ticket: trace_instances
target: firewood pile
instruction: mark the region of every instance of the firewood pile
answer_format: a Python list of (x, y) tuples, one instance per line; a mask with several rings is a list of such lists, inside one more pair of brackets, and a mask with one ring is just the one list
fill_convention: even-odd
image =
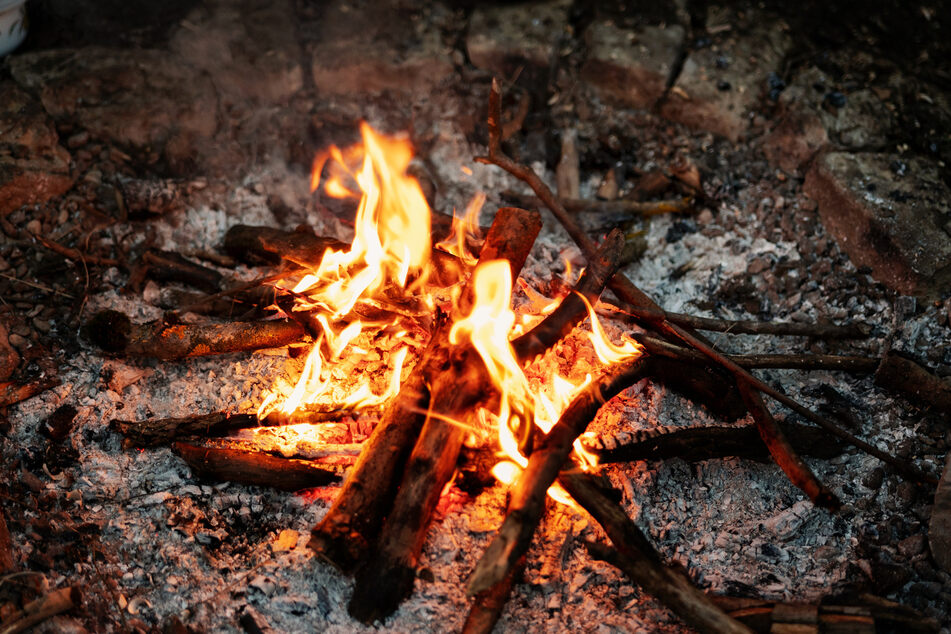
[[(947, 304), (893, 296), (858, 273), (811, 217), (829, 213), (831, 154), (816, 154), (809, 178), (822, 210), (799, 200), (798, 163), (761, 176), (776, 189), (743, 192), (726, 159), (691, 161), (717, 144), (699, 132), (682, 143), (682, 124), (736, 141), (747, 122), (723, 113), (747, 102), (725, 82), (729, 106), (715, 113), (692, 73), (702, 49), (680, 44), (674, 65), (645, 84), (654, 95), (650, 113), (619, 108), (596, 120), (566, 82), (543, 109), (558, 120), (560, 148), (544, 147), (534, 84), (543, 80), (538, 64), (479, 75), (471, 95), (433, 98), (432, 111), (451, 105), (423, 134), (410, 123), (411, 142), (382, 134), (331, 103), (308, 123), (323, 143), (308, 175), (290, 183), (282, 165), (256, 183), (143, 176), (136, 162), (182, 174), (221, 161), (230, 147), (193, 146), (215, 126), (200, 109), (183, 108), (154, 141), (165, 152), (99, 147), (95, 123), (57, 123), (85, 171), (76, 186), (58, 154), (49, 159), (51, 212), (31, 222), (21, 208), (1, 220), (0, 268), (18, 310), (43, 297), (23, 320), (0, 316), (0, 449), (15, 478), (0, 487), (0, 632), (89, 628), (136, 631), (359, 629), (495, 631), (552, 630), (751, 632), (935, 632), (948, 625), (937, 613), (948, 603), (951, 473), (940, 461), (948, 440), (934, 423), (951, 412), (951, 390), (940, 342)], [(255, 126), (237, 105), (245, 100), (290, 99), (290, 118), (303, 112), (289, 53), (275, 43), (271, 84), (251, 86), (232, 68), (202, 70), (230, 88), (194, 83), (194, 98), (216, 93), (236, 130)], [(598, 49), (616, 26), (597, 12), (584, 18), (587, 62), (572, 67), (602, 99), (617, 89), (603, 80), (631, 62)], [(626, 126), (641, 130), (651, 159), (629, 184), (598, 152), (627, 152), (615, 135)], [(508, 36), (478, 10), (469, 15), (468, 55), (489, 67)], [(15, 59), (10, 68), (21, 88), (0, 85), (37, 129), (35, 68)], [(897, 261), (894, 277), (869, 267), (893, 289), (934, 295), (933, 280)], [(61, 53), (57, 73), (106, 74), (122, 60), (104, 52), (91, 65), (76, 51)], [(402, 51), (399, 81), (382, 73), (366, 80), (382, 91), (436, 71)], [(148, 90), (165, 89), (174, 73), (156, 52), (141, 53), (156, 69)], [(321, 90), (346, 83), (351, 71), (330, 66), (313, 71)], [(166, 121), (155, 106), (132, 98), (105, 107), (142, 106), (136, 117)], [(423, 27), (449, 24), (438, 11), (416, 26), (424, 49), (434, 45)], [(331, 143), (347, 126), (362, 142), (343, 150)], [(652, 27), (637, 36), (661, 48), (670, 34)], [(538, 5), (545, 23), (563, 18), (558, 2)], [(42, 105), (55, 118), (61, 93), (44, 91)], [(770, 49), (741, 72), (780, 62)], [(690, 39), (697, 25), (678, 13), (676, 29)], [(459, 114), (476, 99), (488, 101), (488, 114)], [(177, 34), (176, 55), (193, 55), (187, 35)], [(315, 54), (335, 50), (330, 41), (307, 43)]]

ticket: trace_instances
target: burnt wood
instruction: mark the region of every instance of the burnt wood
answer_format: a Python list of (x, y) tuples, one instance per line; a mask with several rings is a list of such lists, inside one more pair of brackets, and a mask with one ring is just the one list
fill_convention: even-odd
[(205, 447), (177, 441), (171, 447), (189, 466), (197, 478), (217, 482), (227, 481), (291, 491), (328, 485), (339, 481), (340, 477), (336, 471), (309, 461), (280, 458), (264, 452), (216, 447)]

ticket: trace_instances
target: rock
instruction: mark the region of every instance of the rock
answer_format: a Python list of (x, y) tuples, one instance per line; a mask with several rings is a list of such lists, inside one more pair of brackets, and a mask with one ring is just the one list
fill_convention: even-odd
[(512, 76), (522, 67), (533, 73), (540, 71), (546, 76), (559, 42), (569, 28), (568, 15), (572, 3), (567, 0), (550, 0), (545, 2), (516, 3), (494, 6), (490, 4), (476, 8), (470, 18), (466, 41), (467, 52), (472, 63), (477, 67), (492, 71), (503, 76)]
[(935, 561), (944, 571), (951, 572), (951, 454), (948, 455), (944, 471), (936, 491), (928, 533), (929, 546)]
[(18, 366), (20, 361), (20, 357), (16, 350), (10, 344), (8, 338), (8, 334), (4, 325), (0, 322), (0, 382), (5, 381), (11, 376)]
[[(876, 280), (901, 293), (932, 297), (945, 292), (951, 283), (951, 192), (942, 180), (938, 168), (926, 160), (885, 154), (851, 154), (832, 152), (818, 158), (807, 175), (804, 187), (805, 193), (816, 201), (823, 223), (857, 267), (868, 266)], [(889, 166), (900, 158), (908, 165), (906, 177), (898, 177)]]
[(916, 534), (902, 540), (898, 544), (898, 550), (901, 555), (909, 559), (925, 551), (926, 541), (924, 534)]
[[(747, 128), (750, 111), (767, 88), (769, 74), (779, 70), (782, 61), (792, 42), (782, 21), (755, 16), (751, 11), (742, 23), (728, 15), (717, 15), (712, 9), (707, 28), (728, 23), (736, 23), (719, 43), (690, 52), (673, 88), (660, 111), (666, 117), (696, 129), (707, 130), (735, 142)], [(721, 89), (718, 85), (730, 85), (728, 90)]]
[(613, 21), (602, 20), (592, 23), (585, 32), (585, 39), (588, 50), (588, 56), (581, 69), (581, 78), (595, 89), (602, 98), (637, 108), (646, 108), (652, 106), (662, 94), (684, 34), (683, 28), (678, 25), (662, 26), (647, 26), (635, 31), (617, 27)]
[(301, 50), (297, 40), (292, 7), (289, 0), (242, 0), (235, 2), (216, 0), (201, 5), (190, 13), (171, 37), (169, 47), (187, 63), (208, 73), (220, 94), (268, 103), (284, 102), (303, 87), (303, 76)]
[(81, 49), (61, 49), (27, 53), (10, 58), (10, 68), (15, 80), (24, 88), (38, 96), (47, 112), (57, 121), (65, 121), (88, 131), (94, 138), (138, 151), (164, 153), (170, 165), (185, 169), (193, 167), (196, 157), (215, 133), (217, 126), (217, 97), (210, 79), (199, 71), (183, 64), (167, 52), (158, 50), (122, 50), (90, 47)]
[(826, 130), (817, 114), (789, 108), (781, 117), (778, 123), (763, 139), (763, 150), (770, 164), (790, 173), (796, 174), (829, 142)]
[[(373, 93), (389, 90), (410, 93), (424, 93), (454, 72), (451, 57), (452, 49), (443, 39), (443, 35), (428, 17), (413, 16), (409, 11), (400, 11), (391, 3), (375, 0), (363, 3), (357, 11), (349, 0), (335, 0), (327, 3), (309, 52), (313, 79), (319, 92), (336, 95)], [(424, 10), (435, 11), (443, 7), (435, 3), (427, 3)]]
[(70, 174), (70, 157), (68, 152), (61, 146), (55, 129), (39, 103), (10, 82), (0, 82), (0, 216), (4, 216), (24, 205), (40, 203), (65, 193), (74, 184)]

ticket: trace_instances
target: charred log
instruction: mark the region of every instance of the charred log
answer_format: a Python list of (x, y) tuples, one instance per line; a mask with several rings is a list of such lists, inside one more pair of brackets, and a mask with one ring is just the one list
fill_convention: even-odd
[(213, 447), (204, 447), (176, 441), (171, 447), (189, 466), (197, 478), (215, 482), (229, 481), (258, 486), (269, 487), (287, 491), (296, 491), (302, 489), (323, 486), (339, 481), (340, 475), (336, 471), (309, 461), (280, 458), (263, 452)]
[[(711, 426), (680, 428), (663, 427), (640, 431), (626, 432), (608, 438), (583, 439), (586, 448), (597, 456), (599, 464), (626, 462), (642, 460), (654, 461), (678, 458), (690, 462), (734, 457), (766, 462), (770, 460), (770, 454), (762, 442), (755, 424), (739, 426)], [(825, 459), (830, 459), (842, 454), (842, 443), (830, 438), (819, 428), (803, 425), (780, 425), (795, 450), (799, 453)]]
[(174, 360), (192, 357), (252, 351), (259, 349), (281, 347), (301, 340), (306, 334), (304, 328), (295, 321), (285, 320), (228, 323), (224, 324), (174, 324), (161, 320), (144, 324), (135, 324), (123, 313), (116, 311), (103, 311), (94, 316), (85, 328), (88, 338), (105, 351), (126, 356), (147, 357), (165, 360)]

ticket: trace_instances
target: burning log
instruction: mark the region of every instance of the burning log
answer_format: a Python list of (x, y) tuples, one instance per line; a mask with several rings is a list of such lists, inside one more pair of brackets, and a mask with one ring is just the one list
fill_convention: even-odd
[(175, 324), (160, 320), (143, 324), (134, 324), (124, 313), (109, 310), (96, 314), (86, 326), (86, 334), (94, 343), (107, 352), (129, 356), (147, 357), (165, 360), (175, 360), (192, 357), (243, 352), (266, 348), (282, 347), (301, 340), (306, 334), (303, 326), (292, 320), (241, 322), (221, 324)]
[(845, 601), (832, 598), (817, 604), (785, 603), (756, 599), (715, 596), (711, 599), (729, 615), (758, 633), (793, 632), (805, 634), (820, 634), (826, 632), (840, 632), (844, 634), (873, 634), (877, 632), (901, 632), (925, 634), (938, 633), (939, 625), (935, 620), (925, 617), (911, 608), (872, 595), (862, 595), (854, 601)]
[[(582, 440), (585, 448), (596, 456), (599, 464), (627, 462), (643, 460), (655, 461), (677, 458), (690, 462), (735, 457), (764, 462), (770, 460), (770, 455), (760, 438), (756, 425), (730, 426), (714, 426), (687, 427), (689, 428), (664, 427), (632, 432), (623, 432), (617, 436)], [(842, 444), (831, 440), (821, 429), (804, 425), (782, 425), (782, 429), (798, 453), (826, 459), (842, 454)]]
[(546, 493), (569, 456), (574, 441), (585, 429), (603, 403), (648, 375), (650, 370), (650, 358), (642, 354), (610, 370), (588, 387), (569, 405), (551, 431), (537, 442), (526, 467), (513, 491), (503, 523), (470, 577), (467, 588), (469, 595), (478, 594), (501, 582), (528, 548), (537, 525), (543, 513)]
[[(379, 532), (383, 518), (389, 511), (398, 484), (398, 477), (422, 428), (431, 407), (439, 407), (438, 394), (430, 386), (439, 385), (456, 392), (441, 376), (452, 366), (452, 347), (448, 343), (449, 324), (444, 322), (435, 329), (427, 349), (396, 397), (389, 405), (353, 468), (334, 504), (322, 521), (313, 530), (309, 545), (317, 553), (345, 572), (352, 572), (358, 562), (364, 557)], [(503, 207), (499, 211), (483, 247), (480, 258), (506, 257), (512, 267), (521, 267), (542, 225), (537, 213)], [(449, 406), (460, 407), (467, 401), (475, 401), (477, 395), (459, 394)], [(437, 460), (420, 468), (441, 470), (441, 461)], [(432, 494), (423, 489), (417, 494), (425, 498)], [(445, 412), (449, 416), (459, 416), (461, 411)], [(478, 397), (483, 396), (485, 386), (480, 384)], [(443, 452), (452, 453), (451, 446), (441, 448)], [(421, 522), (424, 528), (428, 519), (428, 512)], [(423, 456), (418, 456), (420, 462), (426, 461)], [(432, 431), (440, 430), (434, 424)]]
[(73, 608), (81, 603), (82, 595), (79, 589), (75, 587), (65, 587), (51, 592), (27, 604), (19, 611), (13, 614), (6, 620), (0, 624), (0, 634), (16, 634), (26, 631), (49, 618)]
[[(665, 565), (645, 535), (617, 504), (608, 498), (591, 477), (580, 473), (566, 472), (559, 477), (559, 482), (569, 493), (603, 528), (614, 546), (614, 552), (607, 557), (635, 582), (666, 605), (689, 625), (702, 632), (741, 634), (750, 634), (752, 630), (727, 614), (706, 595), (692, 584), (685, 574), (670, 566)], [(589, 544), (589, 550), (602, 550), (601, 545)]]
[(533, 328), (513, 341), (512, 346), (518, 359), (522, 361), (527, 361), (543, 353), (571, 332), (574, 327), (587, 316), (587, 306), (596, 303), (607, 281), (617, 269), (624, 242), (623, 234), (616, 229), (609, 235), (591, 260), (570, 294), (566, 296), (556, 309)]
[(251, 485), (276, 488), (281, 490), (290, 491), (323, 486), (339, 481), (340, 477), (336, 471), (309, 461), (281, 458), (263, 452), (219, 447), (204, 447), (176, 441), (172, 446), (175, 453), (182, 457), (198, 478), (217, 482), (228, 481)]
[[(350, 615), (366, 623), (386, 617), (412, 592), (418, 560), (432, 513), (442, 491), (454, 472), (466, 430), (452, 421), (470, 416), (476, 405), (491, 395), (490, 382), (485, 366), (471, 345), (457, 346), (449, 352), (446, 366), (430, 369), (426, 380), (431, 386), (427, 418), (407, 463), (403, 479), (381, 531), (377, 546), (372, 555), (358, 572), (353, 596), (349, 605)], [(524, 264), (541, 227), (541, 221), (537, 213), (514, 208), (499, 209), (480, 253), (480, 261), (503, 259), (508, 262), (514, 281)], [(473, 290), (471, 281), (462, 299), (465, 305)], [(460, 312), (469, 307), (462, 305)]]

